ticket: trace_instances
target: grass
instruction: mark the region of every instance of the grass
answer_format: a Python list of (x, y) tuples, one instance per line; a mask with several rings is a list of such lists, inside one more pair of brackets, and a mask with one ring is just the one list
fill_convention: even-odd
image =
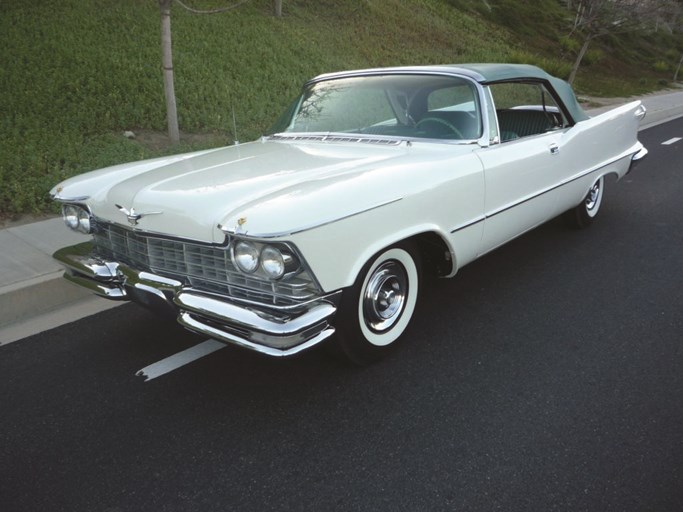
[[(561, 56), (562, 12), (555, 0), (539, 11), (536, 2), (501, 0), (492, 12), (473, 0), (316, 0), (284, 0), (284, 18), (272, 17), (270, 0), (254, 0), (229, 13), (206, 16), (191, 15), (175, 4), (172, 19), (177, 101), (181, 131), (193, 135), (174, 149), (147, 143), (145, 137), (130, 140), (122, 136), (124, 130), (146, 133), (163, 132), (166, 128), (160, 60), (159, 13), (156, 0), (62, 0), (48, 3), (37, 0), (2, 0), (0, 10), (0, 217), (54, 211), (46, 192), (61, 179), (96, 168), (171, 152), (227, 144), (236, 136), (242, 141), (253, 139), (269, 127), (297, 93), (303, 81), (319, 73), (349, 68), (434, 63), (504, 61), (536, 63), (558, 75), (567, 72), (567, 59)], [(671, 41), (654, 38), (643, 41), (642, 48), (627, 40), (609, 41), (614, 50), (579, 76), (580, 93), (642, 92), (657, 87), (668, 57), (658, 50)], [(191, 5), (206, 9), (227, 3), (219, 0), (194, 0)], [(652, 59), (645, 74), (639, 71), (639, 59)], [(237, 134), (233, 133), (233, 111), (237, 122)], [(543, 11), (543, 19), (529, 15)]]

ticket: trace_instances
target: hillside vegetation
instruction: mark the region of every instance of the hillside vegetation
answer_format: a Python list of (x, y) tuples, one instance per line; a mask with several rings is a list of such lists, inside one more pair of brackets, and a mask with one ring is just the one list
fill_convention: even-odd
[[(192, 15), (175, 4), (172, 19), (174, 61), (180, 128), (186, 136), (180, 146), (167, 148), (158, 134), (166, 130), (160, 55), (160, 18), (157, 0), (61, 0), (57, 3), (38, 0), (2, 0), (0, 12), (0, 217), (54, 211), (47, 194), (52, 185), (67, 177), (99, 167), (160, 154), (253, 139), (269, 127), (297, 93), (303, 81), (319, 73), (352, 68), (397, 65), (493, 61), (526, 62), (539, 65), (559, 76), (567, 76), (573, 57), (572, 41), (561, 39), (568, 32), (566, 14), (558, 0), (486, 2), (464, 0), (284, 0), (284, 17), (273, 17), (271, 0), (253, 0), (226, 14)], [(680, 38), (660, 33), (647, 36), (610, 38), (595, 46), (575, 85), (581, 93), (624, 96), (664, 87), (681, 52)], [(217, 0), (185, 0), (195, 7), (208, 8), (228, 4)], [(131, 141), (122, 135), (127, 129), (139, 135)]]

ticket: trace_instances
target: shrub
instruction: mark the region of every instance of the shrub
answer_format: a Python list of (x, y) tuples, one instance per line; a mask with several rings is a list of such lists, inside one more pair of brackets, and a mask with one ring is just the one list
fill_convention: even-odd
[(670, 67), (668, 63), (664, 61), (658, 61), (653, 64), (653, 68), (656, 72), (661, 73), (665, 73), (670, 71)]
[(582, 60), (581, 64), (586, 66), (590, 66), (598, 63), (603, 60), (605, 56), (604, 52), (599, 49), (592, 49), (587, 51)]

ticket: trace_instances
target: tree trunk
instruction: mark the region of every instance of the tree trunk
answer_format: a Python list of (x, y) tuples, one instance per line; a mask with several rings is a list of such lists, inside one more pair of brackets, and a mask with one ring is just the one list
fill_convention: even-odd
[(683, 64), (683, 55), (682, 55), (680, 60), (679, 61), (676, 71), (673, 78), (673, 82), (676, 82), (678, 79), (679, 72), (682, 64)]
[(281, 17), (282, 15), (282, 0), (274, 0), (274, 13), (276, 17)]
[(581, 62), (586, 53), (592, 39), (589, 35), (585, 40), (580, 50), (572, 67), (572, 69), (568, 79), (569, 84), (573, 84)]
[(170, 12), (172, 0), (159, 0), (161, 15), (161, 33), (162, 63), (164, 79), (164, 88), (166, 101), (167, 115), (168, 133), (170, 140), (174, 143), (179, 143), (179, 133), (174, 83), (171, 34), (171, 12)]

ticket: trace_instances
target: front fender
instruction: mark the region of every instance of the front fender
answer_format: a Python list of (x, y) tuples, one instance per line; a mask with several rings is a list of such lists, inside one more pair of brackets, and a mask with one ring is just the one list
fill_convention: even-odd
[[(455, 234), (450, 233), (444, 224), (436, 221), (434, 213), (439, 208), (434, 208), (429, 212), (411, 205), (414, 201), (405, 199), (382, 208), (314, 229), (298, 233), (290, 238), (299, 249), (322, 288), (327, 292), (353, 285), (363, 266), (378, 252), (401, 241), (431, 232), (442, 240), (451, 258), (452, 268), (450, 275), (454, 274), (459, 266), (475, 258), (481, 238), (481, 224), (474, 225)], [(425, 212), (424, 219), (417, 219), (415, 212)]]

